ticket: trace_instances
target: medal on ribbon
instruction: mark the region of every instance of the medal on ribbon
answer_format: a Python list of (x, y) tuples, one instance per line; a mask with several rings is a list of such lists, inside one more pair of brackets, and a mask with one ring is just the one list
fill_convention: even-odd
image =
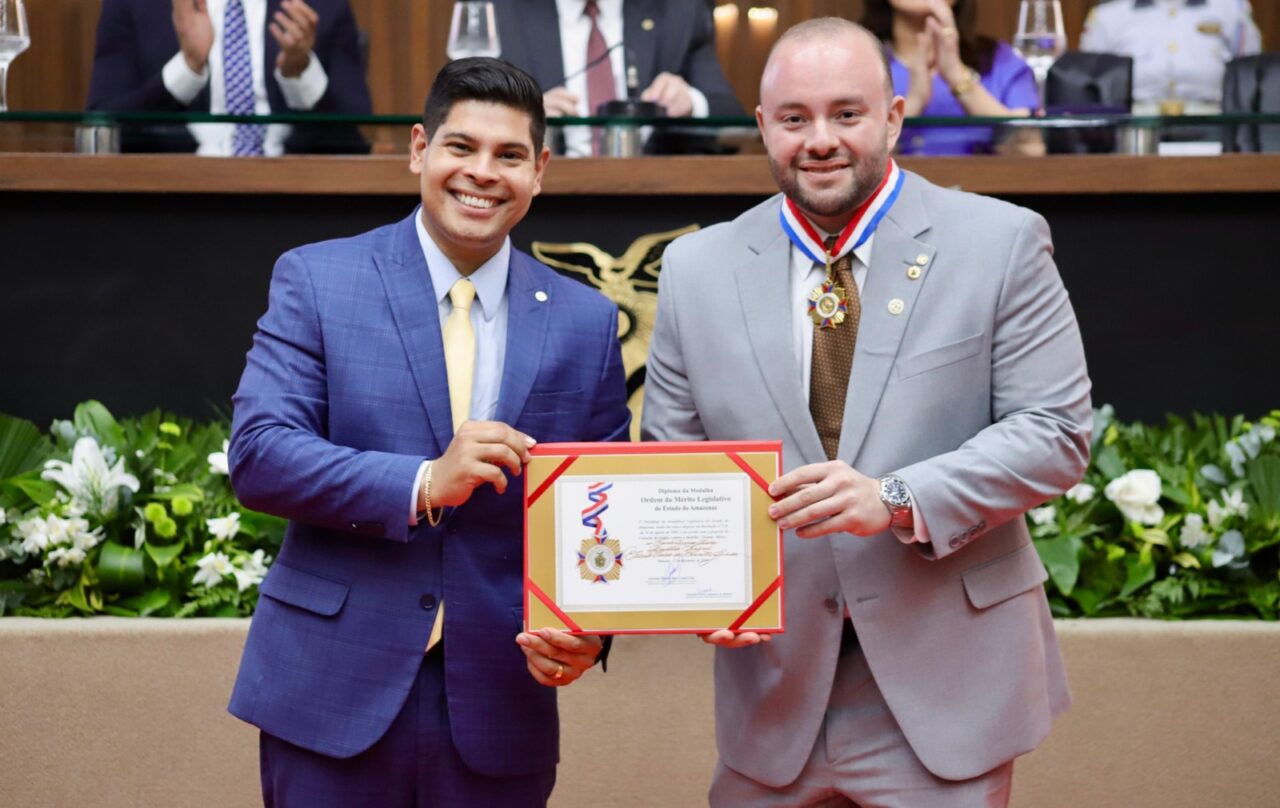
[(826, 269), (825, 280), (809, 294), (808, 313), (815, 326), (821, 329), (835, 328), (844, 321), (848, 310), (848, 291), (836, 284), (833, 275), (833, 263), (866, 242), (895, 201), (905, 178), (895, 161), (890, 158), (887, 172), (876, 190), (854, 213), (851, 219), (838, 236), (832, 249), (828, 251), (823, 240), (816, 229), (789, 198), (784, 199), (780, 212), (781, 227), (793, 244), (815, 263), (823, 264)]
[(590, 504), (581, 511), (583, 525), (593, 530), (591, 537), (583, 540), (578, 552), (578, 567), (582, 579), (596, 583), (605, 583), (620, 579), (623, 565), (623, 554), (620, 542), (616, 539), (610, 539), (601, 515), (608, 510), (608, 490), (612, 488), (612, 483), (599, 482), (588, 486), (587, 495)]

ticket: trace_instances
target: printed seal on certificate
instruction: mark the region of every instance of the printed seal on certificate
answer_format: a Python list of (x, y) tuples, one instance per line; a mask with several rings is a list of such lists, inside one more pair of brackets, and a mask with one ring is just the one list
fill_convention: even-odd
[(781, 443), (761, 442), (538, 444), (525, 471), (525, 624), (527, 628), (555, 627), (578, 633), (694, 633), (726, 628), (778, 633), (783, 628), (781, 531), (768, 515), (770, 482), (780, 475)]

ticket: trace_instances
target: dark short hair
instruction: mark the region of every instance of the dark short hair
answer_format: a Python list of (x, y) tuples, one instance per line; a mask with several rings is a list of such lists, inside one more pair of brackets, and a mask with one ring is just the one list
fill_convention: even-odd
[(424, 106), (423, 125), (429, 140), (448, 116), (455, 104), (462, 101), (479, 101), (500, 104), (527, 113), (530, 119), (530, 135), (536, 152), (541, 152), (545, 138), (546, 120), (541, 88), (528, 73), (505, 61), (487, 57), (468, 57), (447, 63), (435, 77)]

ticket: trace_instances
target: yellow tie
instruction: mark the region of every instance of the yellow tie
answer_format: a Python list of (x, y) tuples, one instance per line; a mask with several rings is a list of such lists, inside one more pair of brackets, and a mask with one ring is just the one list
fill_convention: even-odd
[[(477, 291), (471, 281), (464, 278), (456, 282), (448, 292), (453, 308), (446, 320), (443, 331), (443, 342), (454, 431), (468, 419), (473, 381), (473, 374), (475, 350), (475, 337), (470, 317), (470, 309)], [(443, 628), (444, 599), (442, 595), (426, 648), (427, 652), (441, 640)]]
[(475, 352), (475, 337), (470, 316), (470, 309), (477, 291), (471, 281), (464, 278), (456, 282), (448, 292), (453, 308), (446, 320), (443, 331), (443, 342), (454, 431), (468, 418), (473, 384), (473, 372)]

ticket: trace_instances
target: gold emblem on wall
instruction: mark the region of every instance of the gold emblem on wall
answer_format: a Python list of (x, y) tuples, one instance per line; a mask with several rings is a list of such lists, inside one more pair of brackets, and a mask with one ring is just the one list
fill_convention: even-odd
[(695, 224), (671, 231), (649, 234), (636, 239), (621, 256), (614, 256), (587, 242), (565, 243), (533, 242), (532, 253), (539, 261), (587, 282), (598, 289), (619, 307), (619, 336), (628, 392), (628, 404), (633, 416), (631, 430), (632, 440), (639, 440), (639, 427), (642, 410), (645, 363), (656, 317), (658, 276), (665, 247), (679, 236), (699, 230), (699, 226)]

